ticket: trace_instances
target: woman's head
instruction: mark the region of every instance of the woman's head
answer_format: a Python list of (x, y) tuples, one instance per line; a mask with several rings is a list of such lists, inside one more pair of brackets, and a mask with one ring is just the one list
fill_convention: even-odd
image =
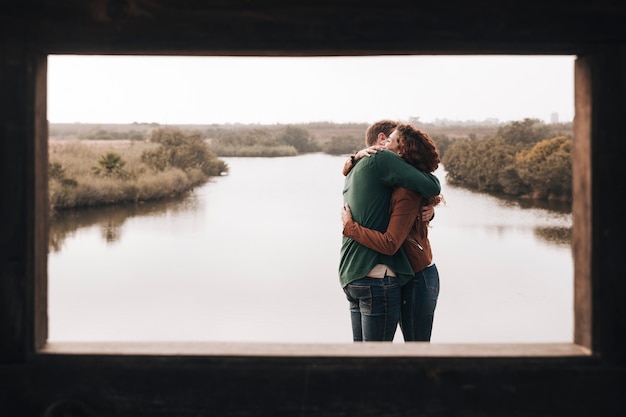
[(416, 128), (410, 124), (399, 124), (389, 137), (389, 140), (386, 146), (390, 150), (396, 153), (410, 164), (422, 171), (429, 172), (434, 172), (437, 168), (440, 162), (440, 157), (434, 142), (426, 133)]

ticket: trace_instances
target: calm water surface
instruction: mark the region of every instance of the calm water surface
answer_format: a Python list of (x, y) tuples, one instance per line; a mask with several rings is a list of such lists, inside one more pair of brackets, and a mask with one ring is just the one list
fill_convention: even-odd
[[(337, 271), (341, 238), (342, 176), (340, 171), (346, 158), (317, 154), (286, 158), (224, 158), (230, 167), (230, 175), (217, 178), (182, 200), (65, 213), (52, 224), (49, 260), (49, 341), (210, 341), (351, 343), (348, 304), (339, 285)], [(441, 289), (431, 342), (512, 343), (537, 342), (572, 342), (573, 323), (573, 264), (570, 241), (572, 217), (567, 208), (540, 207), (472, 192), (446, 185), (443, 171), (438, 173), (447, 205), (438, 207), (430, 232), (434, 255), (441, 276)], [(401, 343), (400, 330), (395, 341)]]

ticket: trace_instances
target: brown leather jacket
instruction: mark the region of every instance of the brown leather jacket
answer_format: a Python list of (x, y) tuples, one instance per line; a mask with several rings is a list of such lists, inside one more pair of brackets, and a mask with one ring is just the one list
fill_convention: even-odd
[(403, 188), (396, 188), (392, 195), (390, 205), (391, 216), (387, 230), (383, 233), (375, 230), (365, 228), (353, 221), (347, 222), (343, 230), (344, 235), (371, 249), (384, 254), (393, 255), (402, 247), (415, 273), (420, 271), (432, 263), (432, 251), (428, 236), (428, 222), (423, 222), (419, 218), (424, 201), (423, 197), (410, 190)]

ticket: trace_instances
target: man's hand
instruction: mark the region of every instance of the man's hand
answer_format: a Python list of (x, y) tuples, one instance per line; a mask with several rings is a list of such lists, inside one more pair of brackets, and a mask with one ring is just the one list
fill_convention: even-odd
[(342, 222), (344, 226), (350, 221), (352, 220), (352, 215), (348, 203), (344, 203), (344, 205), (341, 214)]
[(421, 221), (428, 222), (434, 217), (434, 207), (429, 205), (430, 206), (424, 206), (422, 209), (421, 215), (420, 217)]

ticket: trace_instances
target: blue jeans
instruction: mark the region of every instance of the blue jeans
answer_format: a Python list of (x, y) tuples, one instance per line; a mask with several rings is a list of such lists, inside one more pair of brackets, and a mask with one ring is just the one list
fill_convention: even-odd
[(343, 290), (350, 304), (351, 319), (354, 342), (375, 341), (393, 341), (400, 315), (400, 305), (401, 287), (395, 277), (375, 278), (366, 277), (349, 283)]
[(415, 274), (414, 278), (402, 287), (402, 303), (400, 324), (405, 341), (430, 341), (435, 310), (439, 293), (440, 285), (438, 270), (434, 264)]

